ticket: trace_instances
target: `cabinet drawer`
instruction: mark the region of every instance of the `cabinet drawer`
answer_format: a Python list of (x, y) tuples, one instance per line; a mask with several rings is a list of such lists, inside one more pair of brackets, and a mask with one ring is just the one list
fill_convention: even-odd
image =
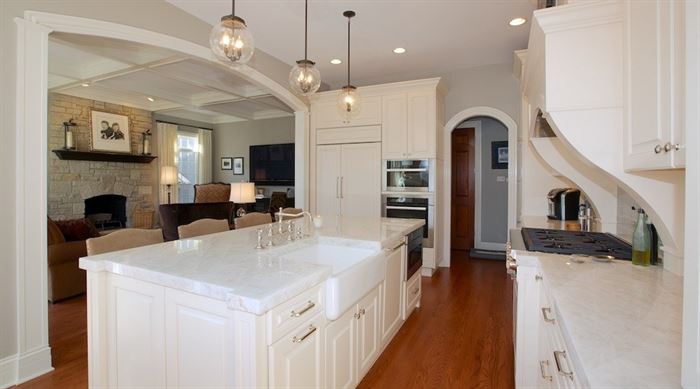
[(405, 284), (404, 294), (405, 298), (404, 299), (405, 302), (403, 318), (405, 321), (410, 315), (416, 307), (420, 305), (420, 300), (422, 291), (421, 278), (421, 274), (419, 270)]
[(282, 336), (294, 329), (313, 316), (324, 309), (324, 284), (320, 284), (312, 289), (302, 293), (291, 299), (277, 306), (267, 313), (267, 344), (269, 345), (275, 342)]

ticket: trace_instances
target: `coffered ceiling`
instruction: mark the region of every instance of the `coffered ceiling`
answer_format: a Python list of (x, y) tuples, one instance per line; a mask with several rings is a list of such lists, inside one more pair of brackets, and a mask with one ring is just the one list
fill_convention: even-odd
[[(332, 65), (329, 61), (334, 58), (346, 60), (346, 43), (347, 23), (341, 12), (349, 9), (357, 11), (357, 15), (352, 21), (352, 83), (359, 86), (373, 83), (439, 75), (454, 70), (512, 61), (513, 50), (526, 49), (531, 17), (536, 1), (525, 0), (309, 0), (309, 58), (317, 62), (324, 81), (335, 88), (345, 84), (346, 64)], [(237, 0), (236, 14), (245, 19), (253, 35), (258, 48), (290, 65), (303, 57), (304, 0)], [(221, 16), (230, 13), (230, 0), (166, 0), (187, 12), (211, 24), (218, 22)], [(521, 26), (511, 27), (508, 22), (516, 17), (525, 17), (527, 22)], [(405, 54), (394, 54), (392, 50), (398, 47), (406, 48)]]
[(291, 109), (265, 91), (235, 75), (225, 68), (215, 64), (177, 54), (173, 51), (117, 40), (70, 34), (52, 34), (49, 45), (49, 91), (149, 110), (180, 118), (201, 121), (214, 124), (218, 123), (278, 117), (291, 116)]

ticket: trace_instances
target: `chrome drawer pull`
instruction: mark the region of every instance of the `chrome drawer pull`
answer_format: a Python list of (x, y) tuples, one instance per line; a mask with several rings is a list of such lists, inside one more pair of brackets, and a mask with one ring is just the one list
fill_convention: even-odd
[(298, 311), (292, 310), (291, 313), (291, 317), (298, 317), (302, 315), (314, 307), (315, 307), (315, 303), (311, 302), (313, 301), (308, 301), (307, 305), (304, 308), (297, 312)]
[(567, 377), (573, 381), (573, 372), (569, 371), (564, 371), (561, 366), (560, 357), (566, 358), (566, 351), (555, 351), (553, 352), (556, 365), (557, 369), (560, 374), (566, 377)]
[(554, 323), (555, 321), (555, 319), (554, 318), (550, 318), (548, 314), (551, 313), (551, 308), (541, 308), (542, 314), (545, 322), (550, 323)]
[(546, 370), (549, 366), (549, 362), (548, 360), (544, 360), (539, 362), (541, 375), (542, 379), (546, 380), (547, 381), (552, 382), (553, 377), (550, 375), (546, 375)]
[(317, 329), (315, 326), (311, 325), (308, 328), (308, 330), (305, 334), (300, 337), (294, 336), (292, 339), (293, 343), (300, 343), (302, 342), (316, 331)]
[(420, 289), (418, 288), (420, 287), (415, 287), (417, 288), (413, 291), (413, 295), (417, 295)]
[(542, 275), (538, 274), (535, 275), (535, 280), (538, 281), (542, 280), (543, 279)]

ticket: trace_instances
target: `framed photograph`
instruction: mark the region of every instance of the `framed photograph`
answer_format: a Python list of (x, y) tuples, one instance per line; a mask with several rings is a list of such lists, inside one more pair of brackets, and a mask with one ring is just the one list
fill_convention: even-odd
[(232, 166), (233, 164), (233, 158), (231, 157), (222, 157), (221, 160), (221, 170), (233, 170)]
[(233, 159), (233, 174), (236, 175), (243, 175), (244, 173), (244, 157), (236, 157), (234, 158)]
[(492, 164), (492, 169), (508, 169), (508, 142), (506, 141), (491, 142)]
[(131, 149), (129, 120), (128, 116), (115, 114), (93, 110), (91, 113), (91, 149), (94, 150), (114, 152), (131, 153)]

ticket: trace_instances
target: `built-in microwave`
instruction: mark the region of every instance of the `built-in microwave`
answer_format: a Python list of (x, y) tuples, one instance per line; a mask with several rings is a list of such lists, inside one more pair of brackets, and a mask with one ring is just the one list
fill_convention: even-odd
[(427, 159), (422, 159), (418, 160), (383, 160), (383, 192), (433, 192), (435, 176), (434, 161)]

